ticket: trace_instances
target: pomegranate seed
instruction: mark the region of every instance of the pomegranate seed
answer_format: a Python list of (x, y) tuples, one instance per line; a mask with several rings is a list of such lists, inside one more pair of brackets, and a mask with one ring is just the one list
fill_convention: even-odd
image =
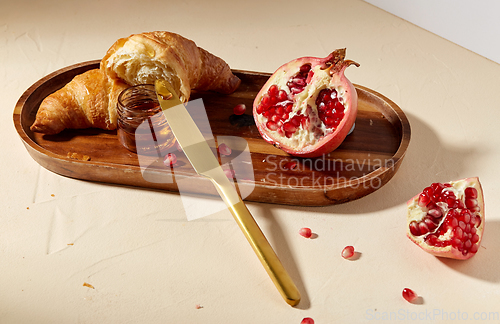
[(471, 209), (477, 206), (478, 206), (478, 202), (477, 199), (472, 199), (468, 198), (470, 199), (465, 199), (465, 206), (469, 209)]
[(311, 69), (311, 65), (307, 64), (305, 64), (300, 67), (300, 72), (303, 73), (308, 73)]
[(310, 228), (308, 228), (304, 227), (299, 230), (299, 234), (304, 237), (307, 238), (311, 238), (312, 236), (312, 232)]
[(218, 147), (218, 149), (219, 153), (223, 155), (228, 156), (232, 154), (232, 152), (231, 148), (224, 143), (221, 143)]
[(269, 95), (267, 94), (265, 94), (262, 99), (260, 104), (264, 107), (262, 108), (265, 109), (271, 106), (271, 100)]
[(410, 230), (411, 234), (415, 236), (419, 236), (421, 235), (419, 227), (417, 222), (415, 221), (411, 221), (409, 225)]
[(284, 101), (288, 99), (288, 95), (285, 90), (280, 90), (278, 94), (278, 99), (280, 102)]
[(428, 197), (425, 193), (421, 193), (419, 197), (418, 204), (421, 207), (425, 207), (429, 204), (430, 200), (429, 195)]
[(245, 113), (246, 109), (246, 105), (244, 104), (240, 104), (236, 105), (233, 109), (233, 113), (236, 115), (241, 115)]
[(288, 133), (292, 133), (292, 134), (296, 132), (297, 128), (298, 127), (290, 122), (288, 122), (283, 125), (283, 130)]
[(304, 317), (300, 324), (314, 324), (314, 320), (312, 318), (308, 317), (305, 318)]
[(425, 217), (424, 222), (427, 226), (430, 232), (431, 231), (432, 231), (437, 228), (437, 224), (435, 224), (432, 218), (426, 218)]
[(414, 291), (409, 288), (404, 288), (402, 292), (402, 295), (404, 299), (411, 303), (412, 302), (416, 300), (418, 296)]
[(354, 251), (355, 251), (353, 246), (346, 246), (342, 251), (342, 253), (341, 254), (344, 259), (349, 259), (353, 257), (354, 255)]
[(232, 179), (235, 177), (235, 171), (231, 169), (226, 169), (224, 170), (224, 174), (225, 174), (227, 178)]
[(436, 208), (437, 209), (432, 209), (428, 211), (428, 214), (433, 217), (435, 218), (439, 218), (443, 215), (442, 214), (441, 210)]
[(429, 229), (426, 223), (425, 222), (421, 222), (419, 223), (418, 224), (418, 225), (421, 235), (425, 234), (429, 232)]
[(276, 97), (278, 94), (279, 90), (277, 85), (273, 84), (268, 90), (268, 94), (272, 97)]
[(177, 158), (175, 154), (173, 153), (169, 153), (164, 157), (163, 164), (166, 166), (172, 166), (177, 162)]
[(474, 199), (478, 197), (477, 189), (473, 187), (467, 187), (464, 192), (466, 197), (469, 198)]
[(267, 128), (273, 131), (276, 131), (278, 129), (278, 125), (277, 123), (272, 121), (268, 121), (266, 124)]
[(297, 162), (293, 161), (289, 161), (291, 162), (287, 162), (284, 166), (283, 165), (284, 169), (289, 170), (293, 170), (297, 168)]

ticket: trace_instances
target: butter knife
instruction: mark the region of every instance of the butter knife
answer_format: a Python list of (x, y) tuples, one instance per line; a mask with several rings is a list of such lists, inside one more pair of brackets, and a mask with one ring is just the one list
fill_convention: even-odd
[(170, 82), (158, 78), (155, 82), (155, 88), (160, 106), (173, 133), (186, 156), (197, 174), (210, 179), (219, 194), (231, 213), (281, 295), (289, 305), (296, 306), (300, 300), (300, 293), (289, 275), (256, 222), (231, 183), (225, 174), (199, 129), (173, 89)]

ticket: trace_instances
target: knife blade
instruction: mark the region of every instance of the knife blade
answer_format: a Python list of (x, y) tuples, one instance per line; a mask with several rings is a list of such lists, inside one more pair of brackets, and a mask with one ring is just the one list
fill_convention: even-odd
[(158, 79), (155, 83), (155, 88), (160, 106), (173, 133), (195, 171), (200, 175), (209, 179), (213, 184), (237, 223), (284, 300), (291, 306), (296, 306), (300, 300), (300, 294), (296, 286), (256, 222), (222, 169), (202, 134), (187, 110), (178, 97), (170, 83), (166, 80)]

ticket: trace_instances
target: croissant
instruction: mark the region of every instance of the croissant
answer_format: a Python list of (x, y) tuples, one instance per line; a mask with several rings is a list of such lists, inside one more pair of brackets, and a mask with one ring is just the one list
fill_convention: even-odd
[(43, 100), (36, 115), (36, 119), (31, 127), (31, 131), (49, 134), (56, 134), (67, 128), (77, 129), (94, 127), (109, 130), (117, 129), (117, 112), (116, 108), (117, 98), (120, 92), (129, 86), (138, 84), (153, 83), (156, 78), (163, 78), (170, 81), (183, 103), (188, 101), (191, 93), (191, 89), (204, 90), (211, 90), (226, 94), (234, 92), (241, 82), (239, 78), (232, 74), (230, 67), (220, 58), (197, 46), (194, 42), (174, 33), (166, 32), (151, 32), (133, 35), (120, 39), (113, 44), (101, 61), (100, 68), (88, 71), (76, 77), (61, 89), (50, 95)]
[(91, 127), (110, 130), (116, 129), (117, 121), (117, 113), (116, 106), (118, 95), (129, 86), (122, 81), (109, 78), (101, 69), (93, 69), (76, 76), (67, 84), (61, 89), (55, 92), (44, 99), (40, 105), (35, 121), (30, 128), (32, 131), (47, 134), (56, 134), (67, 128), (78, 129), (89, 128)]
[(234, 92), (241, 82), (239, 78), (234, 75), (226, 62), (220, 58), (199, 47), (192, 41), (174, 33), (158, 31), (132, 35), (127, 38), (120, 39), (113, 44), (101, 61), (101, 68), (114, 79), (122, 79), (131, 85), (153, 83), (156, 78), (163, 78), (170, 82), (183, 102), (189, 101), (191, 89), (200, 90), (210, 90), (226, 94)]

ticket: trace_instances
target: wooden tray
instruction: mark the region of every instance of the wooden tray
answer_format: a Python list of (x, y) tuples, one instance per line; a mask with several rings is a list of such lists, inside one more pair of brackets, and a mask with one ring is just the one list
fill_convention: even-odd
[[(379, 93), (359, 85), (355, 85), (358, 95), (358, 113), (355, 130), (346, 139), (338, 149), (326, 156), (314, 159), (295, 158), (265, 142), (261, 137), (255, 125), (246, 126), (232, 125), (229, 121), (234, 106), (243, 102), (247, 107), (246, 114), (250, 115), (253, 99), (271, 74), (234, 70), (235, 74), (243, 81), (237, 92), (230, 95), (222, 95), (210, 92), (193, 93), (192, 99), (202, 97), (214, 136), (236, 136), (244, 138), (248, 143), (254, 170), (254, 180), (242, 180), (237, 183), (238, 189), (253, 188), (253, 192), (244, 200), (291, 205), (316, 206), (343, 203), (368, 195), (386, 184), (398, 170), (410, 142), (410, 125), (403, 111), (393, 102)], [(175, 170), (175, 180), (171, 183), (155, 183), (145, 180), (142, 174), (137, 155), (128, 151), (119, 143), (115, 131), (106, 131), (94, 129), (78, 130), (66, 130), (57, 135), (46, 136), (30, 131), (30, 127), (34, 120), (40, 103), (46, 96), (62, 87), (75, 76), (89, 69), (98, 68), (100, 61), (95, 60), (74, 65), (59, 70), (39, 80), (22, 95), (15, 108), (13, 117), (15, 126), (30, 155), (44, 168), (64, 176), (86, 180), (178, 192), (177, 180), (194, 179), (189, 191), (194, 194), (218, 195), (209, 181), (197, 176), (181, 152), (178, 156), (180, 167)], [(291, 171), (280, 167), (292, 160), (297, 161), (297, 168)], [(89, 162), (78, 158), (84, 155), (90, 156)], [(171, 170), (157, 169), (157, 175)], [(75, 158), (68, 157), (68, 153), (75, 153)]]

